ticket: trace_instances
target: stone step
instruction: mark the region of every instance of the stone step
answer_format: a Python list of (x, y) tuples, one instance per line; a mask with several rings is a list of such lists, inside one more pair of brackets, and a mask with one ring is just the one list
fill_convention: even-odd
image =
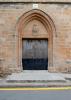
[(65, 82), (66, 81), (64, 77), (60, 74), (56, 73), (50, 73), (47, 71), (24, 71), (20, 73), (13, 73), (13, 74), (8, 76), (6, 79), (6, 81), (11, 82), (41, 82), (39, 81), (44, 82), (51, 82), (56, 81), (60, 82), (58, 81)]

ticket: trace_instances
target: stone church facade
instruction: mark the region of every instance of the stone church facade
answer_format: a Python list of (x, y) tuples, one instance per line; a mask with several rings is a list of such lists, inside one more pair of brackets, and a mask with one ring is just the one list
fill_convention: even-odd
[[(0, 0), (0, 67), (5, 68), (7, 68), (13, 72), (20, 72), (24, 70), (47, 70), (50, 72), (71, 72), (71, 1), (69, 0), (14, 0)], [(35, 69), (34, 67), (35, 65)]]

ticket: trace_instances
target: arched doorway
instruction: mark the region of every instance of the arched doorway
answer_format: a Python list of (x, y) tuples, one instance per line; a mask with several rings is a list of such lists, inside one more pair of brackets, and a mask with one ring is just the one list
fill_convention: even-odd
[[(31, 70), (37, 70), (35, 69), (42, 70), (40, 69), (44, 70), (48, 69), (48, 68), (53, 66), (53, 35), (55, 31), (55, 27), (53, 22), (51, 18), (46, 14), (43, 11), (35, 9), (36, 10), (32, 10), (27, 12), (23, 15), (20, 17), (17, 27), (19, 37), (18, 42), (18, 46), (19, 50), (18, 53), (18, 58), (19, 66), (22, 66), (22, 69)], [(37, 67), (34, 67), (35, 66)]]

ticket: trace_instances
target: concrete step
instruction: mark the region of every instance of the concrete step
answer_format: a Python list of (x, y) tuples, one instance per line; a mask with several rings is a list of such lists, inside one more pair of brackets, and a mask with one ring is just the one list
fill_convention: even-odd
[(20, 73), (13, 73), (13, 74), (8, 76), (6, 79), (6, 81), (10, 81), (13, 82), (11, 81), (21, 82), (19, 81), (23, 82), (27, 82), (25, 81), (30, 82), (34, 82), (36, 81), (39, 82), (37, 81), (46, 82), (50, 81), (48, 82), (52, 81), (56, 81), (60, 82), (58, 81), (65, 82), (66, 81), (64, 77), (60, 74), (56, 73), (50, 73), (47, 71), (42, 71), (44, 70), (40, 71), (24, 71)]
[(67, 86), (71, 86), (71, 81), (70, 80), (66, 80), (66, 78), (71, 78), (71, 74), (56, 73), (50, 73), (47, 71), (42, 71), (44, 70), (40, 71), (25, 71), (27, 70), (24, 71), (20, 73), (11, 73), (13, 74), (8, 76), (4, 79), (1, 79), (0, 82), (0, 87), (60, 87)]

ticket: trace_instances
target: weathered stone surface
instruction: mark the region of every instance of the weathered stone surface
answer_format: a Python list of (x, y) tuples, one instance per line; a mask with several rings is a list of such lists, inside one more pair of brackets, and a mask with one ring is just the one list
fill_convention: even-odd
[(0, 67), (0, 79), (2, 77), (6, 77), (7, 75), (11, 75), (12, 74), (11, 70), (8, 69), (10, 68), (4, 68)]
[[(50, 72), (51, 71), (67, 72), (71, 71), (71, 5), (69, 4), (46, 4), (46, 7), (45, 4), (38, 4), (38, 10), (39, 8), (42, 12), (43, 11), (50, 16), (54, 23), (56, 28), (56, 32), (57, 33), (53, 34), (53, 50), (52, 48), (53, 56), (53, 66), (50, 67), (52, 68), (48, 68)], [(5, 5), (1, 4), (0, 7), (0, 67), (4, 67), (8, 68), (13, 71), (13, 72), (22, 70), (21, 63), (21, 59), (18, 60), (20, 61), (18, 61), (17, 57), (18, 59), (18, 43), (19, 35), (17, 30), (16, 27), (19, 20), (24, 13), (33, 9), (33, 4), (27, 4), (27, 3), (25, 4), (3, 4)], [(66, 1), (71, 1), (71, 0), (63, 0)], [(54, 1), (58, 1), (56, 0), (54, 0)], [(20, 57), (21, 55), (21, 54), (19, 55)], [(18, 63), (19, 62), (20, 62), (20, 64)], [(25, 2), (25, 0), (23, 1)], [(51, 1), (53, 1), (51, 0), (49, 0)]]

